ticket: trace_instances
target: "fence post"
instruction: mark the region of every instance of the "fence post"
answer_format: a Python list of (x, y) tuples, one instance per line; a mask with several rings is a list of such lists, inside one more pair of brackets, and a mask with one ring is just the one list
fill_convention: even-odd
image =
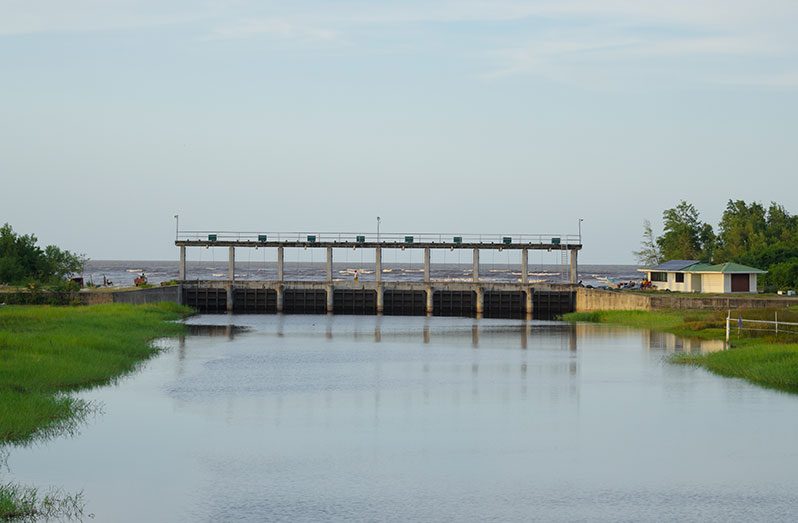
[(726, 346), (727, 350), (729, 348), (730, 334), (730, 309), (729, 311), (726, 320), (726, 329), (725, 338)]
[(777, 336), (779, 331), (778, 326), (778, 313), (776, 310), (775, 315), (775, 332)]

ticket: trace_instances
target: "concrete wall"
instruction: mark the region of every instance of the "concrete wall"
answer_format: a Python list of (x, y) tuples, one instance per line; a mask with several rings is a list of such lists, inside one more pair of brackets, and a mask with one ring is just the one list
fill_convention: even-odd
[(618, 291), (611, 291), (595, 289), (581, 288), (576, 289), (576, 312), (586, 312), (604, 310), (651, 310), (651, 296)]
[(79, 293), (80, 300), (82, 304), (87, 305), (110, 303), (121, 303), (136, 304), (153, 303), (166, 301), (171, 302), (178, 303), (179, 295), (177, 286), (170, 286), (166, 287), (153, 287), (153, 288), (113, 291), (104, 290), (100, 291), (84, 291)]
[(620, 291), (611, 291), (596, 289), (579, 288), (576, 292), (576, 312), (586, 312), (602, 310), (658, 310), (681, 309), (716, 310), (739, 309), (781, 308), (793, 305), (798, 305), (798, 298), (756, 298), (743, 294), (736, 294), (718, 297), (698, 297), (687, 295), (670, 295), (666, 293), (653, 292), (644, 294)]

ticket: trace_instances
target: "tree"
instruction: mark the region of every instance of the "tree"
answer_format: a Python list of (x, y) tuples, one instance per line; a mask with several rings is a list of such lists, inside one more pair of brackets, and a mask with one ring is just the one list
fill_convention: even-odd
[(645, 267), (652, 267), (658, 265), (662, 260), (662, 256), (655, 240), (650, 221), (646, 219), (643, 223), (643, 238), (641, 242), (641, 250), (633, 252), (640, 264)]
[(767, 244), (767, 231), (766, 210), (760, 203), (754, 202), (749, 205), (744, 201), (740, 200), (735, 201), (729, 200), (719, 225), (719, 242), (718, 255), (725, 260), (737, 260), (749, 253), (763, 249)]
[(663, 212), (664, 234), (655, 240), (663, 259), (698, 259), (704, 261), (711, 261), (715, 245), (715, 234), (710, 225), (700, 221), (698, 210), (691, 204), (682, 200), (676, 207)]
[(20, 284), (28, 282), (51, 284), (61, 281), (73, 274), (81, 272), (86, 260), (84, 256), (75, 254), (51, 245), (43, 249), (37, 246), (37, 238), (33, 235), (19, 235), (15, 233), (10, 225), (6, 223), (0, 229), (0, 283), (11, 284)]

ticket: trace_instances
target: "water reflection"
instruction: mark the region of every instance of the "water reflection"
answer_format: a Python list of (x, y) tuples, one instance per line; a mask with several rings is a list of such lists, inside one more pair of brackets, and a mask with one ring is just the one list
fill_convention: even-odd
[(724, 349), (724, 342), (721, 340), (710, 340), (694, 338), (684, 338), (673, 334), (653, 331), (644, 331), (643, 336), (644, 346), (649, 350), (654, 350), (672, 352), (703, 353), (708, 352), (716, 352)]
[(9, 463), (22, 483), (62, 485), (67, 491), (85, 490), (91, 512), (101, 521), (330, 520), (474, 520), (486, 513), (499, 520), (618, 520), (688, 520), (786, 520), (798, 502), (798, 481), (789, 458), (798, 424), (796, 399), (733, 380), (724, 380), (690, 367), (669, 365), (658, 351), (696, 350), (694, 344), (631, 329), (534, 321), (446, 318), (287, 316), (230, 316), (225, 318), (202, 316), (189, 320), (195, 324), (220, 323), (211, 329), (202, 327), (145, 365), (142, 371), (112, 387), (88, 391), (81, 397), (104, 401), (107, 413), (73, 439), (59, 439), (35, 449), (15, 449)]

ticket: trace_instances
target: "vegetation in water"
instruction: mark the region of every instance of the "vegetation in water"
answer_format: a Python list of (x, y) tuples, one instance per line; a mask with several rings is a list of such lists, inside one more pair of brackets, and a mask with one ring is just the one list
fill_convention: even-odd
[(190, 309), (170, 303), (140, 305), (112, 304), (81, 307), (13, 306), (0, 307), (0, 439), (0, 443), (7, 442), (19, 443), (28, 441), (35, 437), (69, 429), (92, 411), (88, 404), (69, 395), (72, 391), (105, 384), (133, 370), (143, 361), (158, 351), (150, 343), (154, 338), (178, 334), (185, 328), (181, 324), (169, 322), (189, 314)]
[[(154, 338), (182, 333), (184, 326), (172, 321), (190, 314), (190, 309), (170, 303), (146, 305), (113, 304), (82, 307), (15, 306), (0, 307), (0, 452), (3, 445), (22, 444), (76, 430), (86, 417), (96, 411), (96, 407), (70, 395), (73, 391), (106, 384), (133, 370), (142, 362), (159, 351), (150, 344)], [(84, 506), (82, 493), (68, 494), (55, 490), (43, 492), (36, 488), (5, 482), (0, 477), (0, 520), (26, 521), (81, 518)]]
[(82, 493), (72, 494), (66, 494), (57, 490), (51, 490), (43, 492), (34, 487), (22, 486), (11, 483), (0, 483), (0, 520), (7, 521), (28, 521), (78, 519), (83, 515), (84, 505)]
[[(778, 335), (767, 331), (737, 332), (736, 325), (732, 325), (732, 345), (730, 349), (706, 354), (677, 354), (672, 357), (672, 362), (700, 366), (716, 374), (728, 377), (742, 378), (762, 386), (798, 394), (798, 334), (782, 333)], [(708, 339), (725, 339), (726, 312), (721, 311), (597, 311), (565, 314), (563, 319), (567, 321), (582, 321), (622, 325), (668, 332), (681, 336)], [(734, 317), (742, 317), (746, 319), (774, 320), (776, 310), (759, 309), (734, 312)], [(778, 310), (779, 321), (798, 323), (798, 308)]]
[(736, 262), (769, 271), (760, 277), (760, 286), (768, 291), (798, 289), (798, 216), (790, 214), (784, 207), (774, 202), (767, 207), (758, 202), (748, 203), (741, 200), (729, 200), (716, 230), (709, 224), (701, 221), (699, 211), (690, 203), (681, 201), (676, 207), (663, 211), (663, 235), (654, 236), (650, 222), (645, 221), (641, 248), (633, 253), (641, 264), (651, 266), (665, 260), (676, 259), (693, 259), (715, 263)]
[(42, 248), (37, 245), (38, 239), (33, 235), (20, 235), (14, 232), (11, 226), (6, 223), (0, 229), (0, 284), (15, 285), (25, 285), (35, 288), (43, 286), (56, 286), (56, 290), (72, 290), (69, 282), (65, 281), (70, 275), (82, 272), (86, 260), (85, 256), (75, 254), (52, 245)]

